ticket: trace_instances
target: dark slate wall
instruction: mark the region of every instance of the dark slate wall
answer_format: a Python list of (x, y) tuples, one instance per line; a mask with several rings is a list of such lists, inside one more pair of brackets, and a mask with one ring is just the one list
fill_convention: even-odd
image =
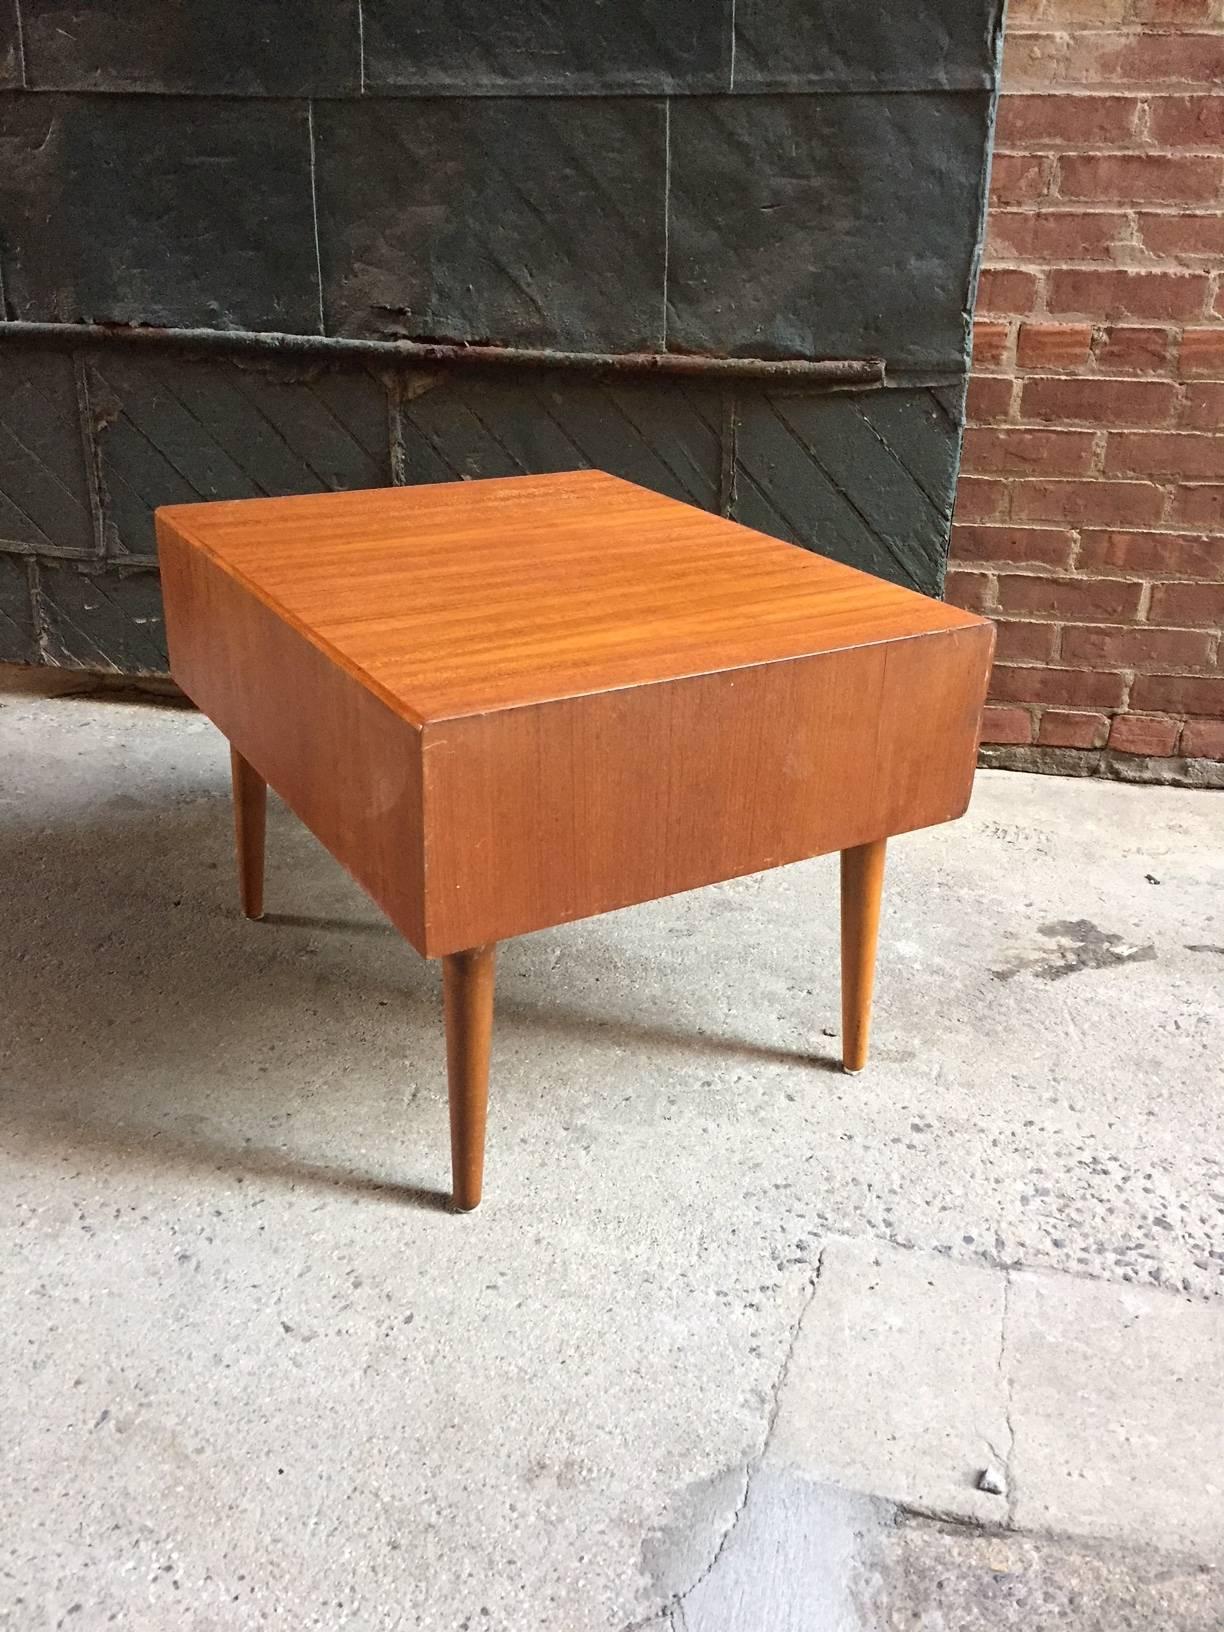
[[(150, 514), (157, 503), (597, 465), (933, 593), (942, 579), (960, 432), (967, 338), (996, 78), (1000, 0), (591, 0), (124, 0), (0, 0), (0, 658), (150, 672), (164, 665)], [(858, 393), (567, 371), (408, 365), (391, 351), (367, 361), (327, 353), (329, 338), (445, 340), (582, 352), (678, 351), (772, 358), (883, 357), (886, 388)], [(81, 322), (314, 336), (318, 354), (301, 361), (71, 337)], [(59, 324), (67, 341), (49, 346), (21, 331), (26, 323)]]

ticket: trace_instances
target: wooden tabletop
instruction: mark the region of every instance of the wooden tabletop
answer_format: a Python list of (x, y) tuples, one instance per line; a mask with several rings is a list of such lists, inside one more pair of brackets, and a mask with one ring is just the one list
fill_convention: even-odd
[(973, 616), (601, 472), (581, 471), (562, 474), (169, 507), (161, 517), (405, 717), (417, 724), (974, 626)]

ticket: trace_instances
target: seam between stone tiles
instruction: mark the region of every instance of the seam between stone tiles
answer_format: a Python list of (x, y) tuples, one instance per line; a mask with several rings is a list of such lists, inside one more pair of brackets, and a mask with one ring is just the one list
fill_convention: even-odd
[(386, 397), (386, 417), (390, 474), (393, 485), (406, 485), (403, 416), (402, 377), (389, 373), (383, 376), (383, 384)]
[(76, 354), (73, 359), (74, 392), (77, 406), (78, 429), (84, 464), (94, 546), (94, 556), (101, 561), (107, 554), (105, 487), (103, 479), (100, 434), (102, 427), (101, 416), (95, 413), (90, 390), (88, 366), (84, 355)]
[(28, 88), (28, 81), (25, 50), (24, 29), (20, 0), (14, 0), (13, 8), (16, 25), (16, 37), (18, 64), (20, 77), (20, 83), (23, 88)]
[(41, 662), (45, 665), (54, 665), (55, 660), (52, 652), (46, 596), (42, 585), (38, 559), (31, 555), (27, 561), (28, 584), (36, 647)]
[(736, 0), (730, 0), (730, 14), (729, 19), (730, 33), (729, 56), (729, 80), (728, 89), (733, 91), (735, 86), (736, 60), (736, 36), (737, 32), (736, 13)]
[(307, 103), (309, 148), (309, 170), (318, 301), (319, 335), (325, 334), (325, 319), (316, 170), (316, 148), (314, 114), (314, 99), (310, 98)]
[(666, 352), (668, 337), (668, 317), (670, 245), (671, 148), (671, 98), (667, 96), (664, 100), (664, 151), (663, 242), (662, 287), (662, 348)]
[(358, 39), (359, 65), (359, 95), (366, 95), (366, 74), (364, 20), (363, 0), (356, 0), (356, 12)]

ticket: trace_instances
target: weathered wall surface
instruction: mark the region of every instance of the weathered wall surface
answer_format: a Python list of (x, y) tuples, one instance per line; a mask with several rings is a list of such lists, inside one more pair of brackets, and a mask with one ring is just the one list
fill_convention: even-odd
[[(932, 592), (941, 586), (958, 453), (968, 330), (996, 71), (999, 0), (915, 0), (899, 19), (885, 4), (762, 0), (499, 0), (187, 0), (181, 4), (0, 0), (0, 658), (151, 672), (164, 667), (150, 511), (167, 502), (598, 465)], [(884, 389), (836, 393), (788, 383), (623, 378), (609, 372), (412, 363), (393, 349), (406, 339), (594, 353), (697, 352), (752, 358), (883, 358)], [(206, 349), (185, 334), (169, 348), (73, 332), (85, 323), (312, 337), (317, 356)], [(328, 352), (336, 337), (387, 342), (387, 351), (363, 360)]]
[(1012, 764), (1150, 775), (1182, 774), (1173, 761), (1224, 760), (1224, 80), (1223, 0), (1010, 0), (987, 255), (978, 326), (950, 595), (999, 620), (999, 646), (984, 739)]

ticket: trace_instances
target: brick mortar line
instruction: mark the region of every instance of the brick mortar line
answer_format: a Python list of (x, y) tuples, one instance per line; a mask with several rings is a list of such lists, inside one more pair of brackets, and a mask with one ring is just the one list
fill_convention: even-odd
[[(980, 378), (1023, 384), (1045, 380), (1055, 380), (1069, 384), (1084, 382), (1114, 385), (1121, 384), (1152, 384), (1186, 388), (1224, 384), (1224, 372), (1215, 375), (1203, 374), (1180, 378), (1172, 372), (1155, 369), (1123, 375), (1109, 374), (1103, 370), (1095, 371), (1087, 367), (1076, 373), (1054, 372), (1050, 364), (1013, 364), (1009, 367), (993, 361), (989, 364), (976, 366), (973, 373)], [(1102, 427), (1098, 421), (1089, 426), (1094, 429), (1162, 429), (1166, 427), (1121, 424)], [(995, 422), (969, 419), (968, 424), (976, 426), (986, 426)], [(1057, 428), (1060, 423), (1049, 422), (1050, 428)], [(1046, 422), (1034, 421), (1033, 425), (1038, 426)]]
[[(1060, 368), (1058, 357), (1051, 357), (1045, 362), (1018, 362), (1009, 366), (991, 357), (974, 365), (973, 372), (987, 379), (998, 380), (1012, 379), (1013, 370), (1042, 379), (1057, 380), (1110, 380), (1123, 385), (1136, 380), (1150, 380), (1175, 385), (1219, 385), (1224, 378), (1224, 361), (1218, 375), (1194, 374), (1186, 379), (1175, 379), (1158, 367), (1110, 374), (1102, 364), (1108, 361), (1089, 350), (1089, 361), (1096, 363), (1100, 371), (1092, 374), (1065, 361)], [(1110, 344), (1110, 330), (1169, 330), (1169, 340), (1181, 345), (1184, 337), (1177, 334), (1177, 326), (1169, 323), (1107, 323), (1099, 326), (1076, 317), (1059, 324), (1057, 317), (1050, 320), (1030, 312), (1022, 316), (1012, 312), (1008, 317), (978, 318), (979, 327), (991, 322), (1003, 329), (1029, 322), (1035, 328), (1055, 329), (1088, 328), (1095, 331), (1088, 344)], [(1018, 335), (1008, 335), (1006, 343), (1013, 344)], [(1224, 338), (1224, 326), (1219, 331), (1207, 330)], [(1115, 361), (1114, 368), (1119, 371), (1123, 365)], [(1200, 330), (1201, 326), (1194, 324), (1192, 330)]]
[[(1075, 483), (1141, 485), (1167, 492), (1170, 488), (1180, 491), (1188, 489), (1202, 490), (1224, 486), (1224, 475), (1217, 479), (1205, 478), (1190, 479), (1173, 476), (1156, 476), (1119, 472), (1104, 473), (1089, 471), (1078, 474), (1060, 473), (1056, 474), (1026, 473), (995, 469), (965, 467), (961, 473), (965, 478), (1018, 483)], [(1148, 526), (1128, 525), (1120, 530), (1165, 533), (1184, 533), (1188, 530), (1204, 536), (1224, 535), (1224, 526), (1192, 527), (1153, 524)], [(1032, 522), (1033, 526), (1081, 528), (1088, 524), (1081, 520), (1069, 518), (1061, 522), (1056, 518), (1041, 518)], [(1118, 525), (1107, 525), (1106, 530), (1119, 530)], [(968, 525), (992, 525), (987, 521)], [(1014, 430), (1027, 430), (1031, 428), (1016, 426)]]
[(1178, 79), (1143, 77), (1102, 80), (1094, 76), (1083, 79), (1030, 75), (1012, 69), (1010, 75), (1004, 63), (1002, 96), (1108, 96), (1132, 98), (1209, 97), (1220, 94), (1216, 82), (1208, 78)]
[[(1050, 138), (1033, 138), (1022, 145), (1013, 147), (1004, 142), (996, 146), (995, 156), (1019, 159), (1049, 159), (1084, 158), (1158, 160), (1176, 163), (1188, 159), (1219, 160), (1222, 156), (1221, 143), (1206, 139), (1201, 143), (1166, 142), (1137, 145), (1121, 142), (1092, 142), (1076, 143)], [(1224, 95), (1217, 100), (1224, 102)]]
[[(1163, 158), (1174, 160), (1195, 156), (1217, 157), (1221, 150), (1221, 141), (1207, 134), (1194, 131), (1184, 134), (1163, 137), (1137, 129), (1116, 135), (1039, 133), (1003, 133), (996, 142), (995, 155), (1019, 159), (1036, 159), (1046, 157)], [(1202, 99), (1211, 102), (1224, 102), (1222, 95)], [(1136, 98), (1136, 108), (1144, 106)]]
[[(998, 140), (994, 149), (995, 157), (1019, 161), (1030, 160), (1081, 158), (1112, 160), (1157, 160), (1175, 164), (1185, 160), (1218, 159), (1224, 149), (1224, 144), (1212, 136), (1196, 133), (1188, 136), (1162, 139), (1131, 134), (1119, 137), (1038, 135), (1010, 137), (1005, 135)], [(1211, 100), (1224, 101), (1223, 96)]]
[(1078, 39), (1120, 39), (1124, 41), (1172, 38), (1224, 38), (1224, 25), (1196, 23), (1192, 26), (1168, 24), (1164, 25), (1135, 22), (1112, 26), (1088, 23), (1051, 27), (1027, 23), (1021, 18), (1007, 25), (1007, 38), (1041, 38), (1060, 39), (1069, 42)]
[[(1209, 256), (1205, 254), (1196, 258), (1207, 264), (1188, 266), (1182, 263), (1171, 265), (1103, 260), (1086, 264), (1069, 260), (1012, 264), (992, 260), (983, 267), (983, 274), (1001, 273), (1030, 275), (1040, 278), (1042, 274), (1064, 272), (1079, 274), (1120, 273), (1133, 277), (1177, 277), (1200, 280), (1210, 292), (1214, 269)], [(1100, 318), (1087, 308), (1049, 308), (1050, 290), (1043, 290), (1044, 301), (1024, 311), (1007, 311), (987, 304), (980, 313), (985, 320), (1003, 321), (1010, 318), (1040, 317), (1047, 320), (1091, 325)], [(1224, 318), (1218, 317), (1209, 305), (1199, 311), (1181, 318), (1164, 318), (1163, 323), (1171, 325), (1178, 322), (1194, 327), (1224, 326)], [(1161, 326), (1162, 320), (1156, 317), (1144, 320), (1137, 317), (1129, 320), (1135, 326)], [(999, 297), (987, 295), (988, 302)]]
[[(1140, 534), (1161, 539), (1182, 538), (1189, 537), (1207, 542), (1224, 544), (1224, 526), (1218, 529), (1170, 528), (1156, 525), (1145, 527), (1122, 527), (1089, 523), (1062, 523), (1050, 521), (1012, 524), (992, 522), (979, 523), (960, 521), (953, 524), (958, 527), (997, 528), (1004, 531), (1013, 531), (1019, 528), (1029, 532), (1067, 534), (1078, 536), (1088, 533), (1113, 533)], [(1147, 578), (1153, 576), (1148, 573), (1127, 573), (1117, 572), (1105, 576)]]
[[(1025, 312), (983, 312), (980, 322), (1034, 321), (1044, 327), (1095, 327), (1100, 319), (1085, 309), (1066, 311), (1035, 308)], [(1178, 320), (1134, 317), (1117, 321), (1106, 320), (1105, 328), (1155, 328), (1179, 326)], [(1184, 326), (1193, 330), (1206, 330), (1224, 339), (1224, 320), (1208, 321), (1201, 312), (1183, 319)], [(1023, 268), (988, 268), (984, 272), (1030, 270)], [(1085, 269), (1072, 267), (1042, 269), (1080, 271)], [(1199, 275), (1209, 281), (1210, 275), (1203, 270)], [(1058, 369), (1049, 368), (1046, 372), (1057, 375)], [(1135, 376), (1120, 374), (1114, 377), (1121, 379)], [(996, 364), (993, 372), (1003, 372)], [(1213, 376), (1203, 375), (1194, 377), (1206, 379)], [(1215, 378), (1224, 378), (1222, 373)]]
[(1092, 96), (1109, 97), (1139, 102), (1150, 99), (1159, 101), (1216, 100), (1222, 93), (1207, 81), (1156, 83), (1145, 80), (1126, 82), (1105, 86), (1093, 86), (1071, 82), (1024, 83), (1007, 86), (1001, 93), (1002, 100), (1039, 97), (1063, 100), (1070, 97), (1086, 98)]
[[(1161, 426), (1104, 426), (1087, 422), (1080, 424), (1067, 420), (1054, 423), (1035, 422), (1031, 423), (1011, 422), (1002, 426), (968, 423), (966, 429), (1005, 432), (1031, 432), (1060, 436), (1066, 435), (1083, 437), (1087, 435), (1137, 437), (1170, 437), (1185, 441), (1215, 442), (1224, 439), (1224, 432)], [(1004, 471), (998, 473), (1026, 476), (1026, 471)], [(1201, 483), (1213, 486), (1211, 477), (1196, 478)], [(1081, 474), (1100, 474), (1095, 471)], [(1224, 470), (1219, 478), (1224, 481)], [(1055, 473), (1057, 477), (1068, 473)], [(1175, 476), (1168, 479), (1183, 480)]]
[[(1000, 668), (1073, 675), (1109, 674), (1124, 681), (1124, 700), (1120, 703), (1063, 702), (1059, 703), (1025, 702), (991, 697), (986, 706), (1001, 707), (1025, 707), (1099, 712), (1108, 715), (1138, 714), (1182, 718), (1187, 717), (1176, 709), (1149, 707), (1133, 708), (1130, 700), (1135, 679), (1201, 680), (1215, 677), (1207, 675), (1166, 672), (1154, 674), (1143, 671), (1134, 674), (1117, 670), (1096, 668), (1072, 668), (1055, 661), (1048, 662), (1006, 663), (995, 666)], [(1214, 720), (1216, 716), (1200, 715), (1193, 717)]]
[[(1086, 98), (1092, 95), (1142, 102), (1146, 100), (1168, 101), (1218, 101), (1224, 93), (1206, 82), (1173, 83), (1153, 86), (1150, 81), (1136, 81), (1114, 87), (1091, 87), (1069, 83), (1031, 84), (1009, 87), (1001, 93), (1002, 101), (1039, 97), (1063, 101), (1071, 97)], [(1062, 151), (1078, 151), (1074, 141), (1065, 141), (1060, 138), (1038, 138), (1057, 142)], [(1014, 150), (1000, 147), (999, 152)], [(1011, 141), (1005, 131), (1003, 139)]]
[(1186, 216), (1205, 219), (1211, 221), (1224, 214), (1224, 199), (1191, 205), (1167, 200), (1148, 201), (1064, 198), (1060, 197), (1013, 203), (1001, 202), (991, 208), (990, 217), (1005, 216), (1031, 220), (1056, 220), (1064, 218), (1122, 216), (1126, 218), (1153, 217), (1162, 220), (1179, 220)]
[[(1154, 223), (1115, 208), (1090, 211), (996, 212), (997, 232), (982, 271), (1035, 272), (1064, 270), (1082, 272), (1115, 271), (1145, 274), (1213, 275), (1218, 265), (1220, 251), (1213, 247), (1149, 248), (1138, 234), (1151, 230)], [(1014, 248), (998, 235), (1029, 221), (1035, 223), (1034, 232), (1070, 223), (1072, 232), (1079, 226), (1111, 221), (1120, 215), (1122, 219), (1116, 233), (1096, 256), (1051, 244), (1047, 249)], [(1214, 227), (1217, 222), (1224, 224), (1224, 210), (1204, 212), (1171, 210), (1157, 219), (1162, 222)], [(980, 308), (981, 315), (1020, 316), (1027, 314), (1005, 311), (994, 314), (987, 305)]]
[[(1079, 442), (1090, 436), (1119, 439), (1156, 438), (1181, 443), (1183, 452), (1189, 452), (1192, 444), (1210, 444), (1220, 442), (1224, 433), (1167, 426), (1114, 426), (1086, 421), (1078, 424), (1068, 419), (1055, 423), (1014, 421), (1002, 425), (967, 423), (966, 430), (1001, 436), (1039, 436), (1074, 439)], [(1025, 479), (1072, 479), (1102, 475), (1097, 469), (1080, 472), (1033, 470), (1023, 467), (996, 467), (966, 473), (1012, 475)], [(1213, 485), (1224, 479), (1224, 469), (1219, 477), (1195, 476), (1173, 471), (1167, 473), (1145, 472), (1138, 478), (1159, 482), (1167, 480)]]
[(1195, 96), (1212, 97), (1222, 94), (1213, 80), (1154, 81), (1150, 80), (1095, 80), (1050, 82), (1050, 89), (1030, 89), (1030, 82), (1008, 78), (1005, 71), (1000, 96), (1003, 101), (1024, 99), (1040, 96), (1063, 95), (1084, 100), (1150, 101)]
[[(964, 469), (961, 473), (966, 478), (1010, 483), (1071, 484), (1093, 483), (1099, 486), (1114, 484), (1149, 487), (1167, 494), (1172, 489), (1224, 487), (1224, 477), (1215, 481), (1205, 478), (1193, 480), (1166, 476), (1158, 477), (1118, 473), (1104, 476), (1092, 473), (1043, 475), (991, 470)], [(1139, 525), (1134, 524), (1123, 527), (1113, 524), (1104, 530), (1116, 530), (1173, 533), (1188, 531), (1184, 526)], [(1036, 518), (1031, 526), (1081, 528), (1086, 525), (1081, 519)], [(1224, 532), (1221, 528), (1210, 527), (1205, 530), (1208, 536)], [(979, 522), (968, 521), (968, 525), (989, 525), (996, 524), (987, 520)], [(1015, 525), (1029, 525), (1018, 518), (1012, 518)], [(1003, 428), (1028, 429), (1032, 427), (1013, 426)], [(1191, 528), (1190, 531), (1200, 532), (1204, 530)]]
[[(1176, 162), (1184, 158), (1217, 158), (1221, 152), (1221, 141), (1204, 134), (1195, 133), (1177, 137), (1161, 137), (1134, 131), (1119, 136), (1065, 136), (1054, 134), (1010, 135), (1006, 133), (995, 143), (995, 156), (1019, 160), (1030, 159), (1078, 157), (1116, 159), (1162, 159)], [(1208, 100), (1224, 102), (1224, 95)]]
[[(1184, 576), (1153, 577), (1136, 574), (1090, 571), (1064, 573), (1052, 568), (1044, 570), (1032, 563), (1003, 561), (980, 558), (953, 556), (949, 564), (949, 572), (972, 573), (995, 577), (999, 576), (1032, 578), (1042, 581), (1065, 583), (1098, 584), (1105, 582), (1119, 582), (1133, 584), (1169, 585), (1195, 589), (1216, 589), (1224, 587), (1224, 576), (1211, 578), (1188, 578)], [(1175, 625), (1143, 625), (1149, 627), (1185, 632), (1187, 626)], [(1014, 614), (1019, 621), (1029, 621), (1024, 614)], [(1032, 621), (1044, 622), (1050, 619), (1037, 616)]]
[[(1004, 129), (996, 141), (995, 154), (1019, 159), (1068, 156), (1139, 157), (1164, 157), (1176, 159), (1188, 154), (1218, 155), (1222, 147), (1219, 139), (1196, 127), (1194, 112), (1189, 109), (1181, 130), (1163, 134), (1149, 123), (1139, 124), (1139, 114), (1161, 113), (1160, 103), (1177, 103), (1180, 113), (1185, 103), (1224, 103), (1224, 94), (1209, 94), (1201, 96), (1150, 98), (1132, 96), (1110, 99), (1132, 103), (1136, 124), (1128, 130), (1111, 132), (1085, 131), (1064, 133), (1050, 126), (1029, 131)], [(1065, 94), (1042, 95), (1041, 101), (1066, 102)]]
[[(1083, 51), (1085, 67), (1089, 58), (1098, 57), (1102, 49), (1126, 51), (1131, 47), (1149, 42), (1224, 40), (1224, 29), (1219, 24), (1163, 27), (1132, 25), (1110, 28), (1073, 24), (1061, 27), (1027, 27), (1022, 19), (1007, 23), (1002, 74), (1007, 78), (1006, 45), (1013, 42), (1025, 42), (1031, 50), (1032, 42), (1047, 41), (1065, 50), (1054, 50), (1044, 63), (1035, 63), (1033, 73), (1025, 76), (1024, 82), (1047, 83), (1051, 72), (1072, 64), (1075, 54), (1067, 49), (1087, 41), (1092, 49)], [(1139, 79), (1108, 79), (1095, 72), (1087, 77), (1087, 82), (1098, 87), (1143, 83)], [(1199, 84), (1211, 81), (1165, 77), (1158, 82), (1162, 85)], [(1018, 68), (1013, 67), (1013, 80)]]
[[(1141, 209), (1167, 204), (1175, 208), (1185, 201), (1177, 199), (1142, 199), (1132, 195), (1112, 195), (1102, 187), (1086, 195), (1044, 190), (1040, 193), (1009, 199), (1005, 187), (1003, 192), (996, 192), (992, 200), (992, 209), (1033, 210), (1062, 206), (1089, 208), (1095, 202), (1108, 209), (1111, 196), (1115, 199), (1112, 208)], [(997, 150), (994, 157), (1022, 160), (1085, 158), (1110, 161), (1123, 160), (1150, 160), (1179, 164), (1183, 161), (1219, 160), (1224, 154), (1219, 147), (1207, 150), (1186, 148), (1171, 152), (1153, 150), (1109, 151), (1078, 147), (1059, 150), (1035, 150), (1020, 152)], [(1191, 207), (1197, 204), (1203, 213), (1213, 213), (1219, 199), (1210, 196), (1189, 201)]]
[[(1021, 222), (1070, 222), (1074, 220), (1109, 220), (1121, 217), (1123, 224), (1140, 228), (1151, 224), (1151, 217), (1162, 222), (1180, 222), (1187, 219), (1203, 222), (1224, 221), (1224, 204), (1218, 209), (1184, 209), (1173, 204), (1167, 209), (1136, 209), (1128, 204), (1103, 204), (1099, 207), (1073, 205), (1067, 209), (995, 209), (990, 213), (993, 221), (1005, 216), (1004, 225), (1017, 225)], [(1215, 250), (1149, 250), (1139, 242), (1123, 243), (1123, 248), (1133, 248), (1157, 261), (1170, 261), (1169, 271), (1178, 271), (1181, 263), (1176, 256), (1191, 255), (1214, 260)], [(1015, 251), (992, 250), (982, 264), (986, 269), (1011, 263), (1023, 258)], [(1092, 266), (1151, 269), (1151, 261), (1118, 261), (1099, 256), (1092, 261)], [(1067, 262), (1060, 258), (1038, 259), (1029, 257), (1027, 263), (1031, 266), (1061, 266)]]
[[(1122, 262), (1104, 259), (1088, 265), (1064, 261), (1022, 265), (988, 262), (982, 267), (983, 274), (1064, 272), (1087, 273), (1101, 271), (1164, 275), (1183, 274), (1205, 279), (1209, 286), (1215, 270), (1215, 256), (1210, 252), (1194, 253), (1194, 265), (1184, 261), (1171, 265), (1156, 265), (1144, 262)], [(1093, 315), (1085, 309), (1069, 311), (1032, 309), (1024, 312), (983, 309), (977, 321), (992, 322), (1032, 319), (1048, 324), (1095, 325)], [(1219, 326), (1224, 333), (1224, 318), (1218, 318), (1209, 305), (1205, 310), (1185, 319), (1133, 318), (1106, 324), (1113, 327), (1163, 327), (1182, 322), (1193, 328)]]
[[(998, 379), (1010, 383), (1025, 384), (1037, 381), (1052, 380), (1068, 384), (1086, 382), (1105, 385), (1149, 383), (1183, 388), (1224, 384), (1224, 374), (1194, 376), (1184, 380), (1170, 373), (1136, 373), (1120, 376), (1086, 370), (1075, 374), (1055, 373), (1039, 365), (1015, 365), (1014, 371), (998, 367), (973, 369), (980, 378)], [(1099, 422), (1077, 422), (1062, 420), (1055, 422), (1010, 420), (1003, 423), (1009, 428), (1094, 429), (1133, 431), (1158, 430), (1175, 430), (1176, 426), (1131, 425), (1121, 424), (1102, 427)], [(973, 428), (992, 428), (996, 422), (971, 420), (966, 423)], [(1191, 435), (1213, 433), (1185, 430), (1177, 433)]]
[[(1131, 471), (1104, 471), (1100, 469), (1090, 469), (1080, 472), (1063, 472), (1043, 474), (1036, 470), (1024, 471), (968, 464), (962, 473), (967, 477), (1008, 481), (1048, 483), (1052, 482), (1139, 483), (1163, 489), (1171, 485), (1179, 490), (1212, 488), (1224, 485), (1224, 473), (1218, 478), (1200, 477), (1193, 480), (1175, 475), (1153, 475)], [(1161, 527), (1132, 528), (1126, 530), (1169, 532), (1185, 531), (1185, 528)], [(1224, 528), (1207, 528), (1207, 534), (1224, 532)], [(1009, 428), (1027, 434), (1030, 428), (1017, 426)], [(1072, 431), (1050, 433), (1067, 436), (1077, 434)], [(1135, 435), (1158, 435), (1162, 434), (1139, 432)], [(1058, 525), (1050, 520), (1045, 525)], [(1208, 438), (1213, 441), (1224, 439)]]
[[(982, 378), (1000, 379), (1010, 383), (1023, 384), (1047, 380), (1069, 383), (1085, 382), (1106, 385), (1125, 383), (1169, 385), (1176, 388), (1224, 384), (1224, 376), (1203, 376), (1184, 381), (1171, 375), (1137, 374), (1121, 377), (1100, 373), (1085, 372), (1074, 375), (1053, 374), (1031, 367), (1017, 368), (1016, 373), (975, 371)], [(1026, 420), (980, 421), (969, 419), (966, 428), (993, 429), (1098, 430), (1211, 437), (1215, 433), (1179, 428), (1175, 425), (1125, 424), (1102, 426), (1099, 422), (1062, 419), (1055, 421)], [(1173, 405), (1179, 409), (1184, 407), (1184, 400)]]
[[(1063, 257), (1040, 260), (1005, 255), (1000, 259), (992, 258), (984, 263), (983, 271), (1021, 272), (1036, 275), (1050, 271), (1101, 272), (1118, 272), (1130, 275), (1178, 276), (1211, 279), (1215, 272), (1216, 262), (1212, 252), (1204, 251), (1196, 257), (1209, 262), (1207, 266), (1188, 267), (1176, 261), (1164, 265), (1145, 261), (1125, 262), (1104, 259), (1088, 260), (1083, 258)], [(992, 313), (988, 307), (982, 310), (982, 317), (1024, 317), (1027, 313), (1007, 312)], [(1215, 318), (1216, 322), (1224, 325), (1224, 318)], [(1159, 323), (1160, 319), (1151, 319), (1151, 323)], [(1224, 220), (1224, 209), (1218, 214)], [(1166, 323), (1179, 321), (1166, 319)]]

